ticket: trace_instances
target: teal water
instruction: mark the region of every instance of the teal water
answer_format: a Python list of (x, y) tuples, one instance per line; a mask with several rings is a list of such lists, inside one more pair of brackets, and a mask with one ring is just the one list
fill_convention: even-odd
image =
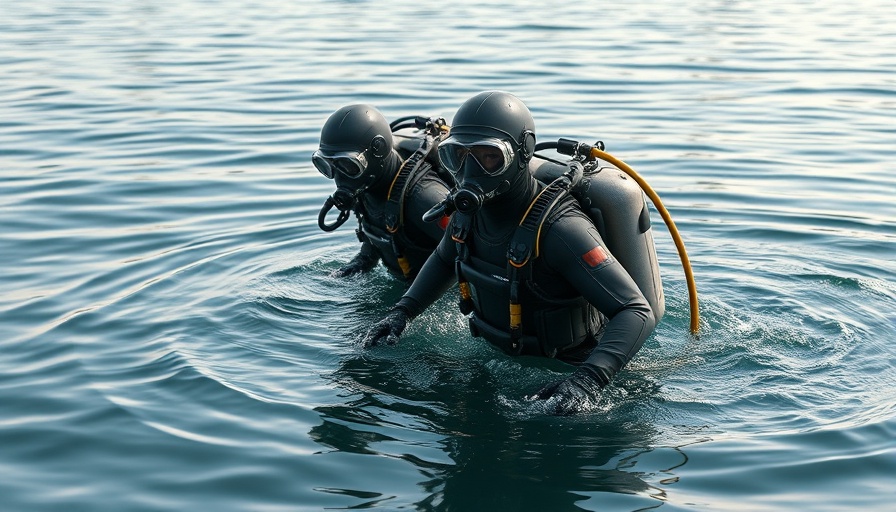
[[(0, 18), (0, 510), (452, 510), (893, 510), (896, 493), (896, 220), (896, 4), (889, 0), (860, 2), (642, 2), (548, 7), (541, 2), (205, 1), (35, 0), (3, 8)], [(522, 397), (568, 370), (557, 362), (505, 358), (469, 335), (450, 295), (414, 323), (398, 346), (364, 351), (352, 339), (399, 298), (403, 289), (382, 270), (342, 281), (327, 276), (358, 249), (352, 229), (321, 233), (315, 216), (333, 186), (309, 164), (321, 125), (331, 111), (354, 101), (375, 103), (390, 119), (413, 114), (450, 116), (465, 98), (492, 87), (512, 91), (532, 107), (541, 141), (562, 137), (605, 141), (608, 151), (638, 170), (662, 197), (687, 245), (701, 300), (702, 335), (689, 337), (687, 292), (675, 248), (655, 211), (656, 236), (667, 300), (667, 315), (632, 363), (603, 394), (598, 408), (572, 418), (549, 417)]]

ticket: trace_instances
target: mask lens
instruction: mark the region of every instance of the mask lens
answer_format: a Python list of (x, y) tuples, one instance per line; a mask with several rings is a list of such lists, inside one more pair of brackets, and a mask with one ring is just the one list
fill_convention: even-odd
[(498, 139), (486, 139), (466, 144), (450, 138), (439, 145), (439, 154), (441, 162), (448, 170), (454, 174), (458, 173), (463, 167), (467, 157), (472, 156), (486, 174), (494, 176), (502, 174), (507, 168), (513, 159), (514, 154), (512, 149), (506, 141)]
[(362, 152), (342, 152), (331, 155), (326, 155), (317, 149), (312, 156), (312, 161), (316, 168), (325, 176), (330, 179), (334, 178), (336, 171), (350, 178), (358, 178), (365, 172), (368, 166), (366, 155)]
[(439, 145), (438, 152), (441, 164), (452, 174), (456, 174), (463, 167), (463, 163), (469, 151), (467, 147), (461, 144), (448, 140)]
[(499, 148), (489, 145), (478, 145), (470, 148), (470, 153), (479, 163), (488, 174), (500, 174), (506, 167), (506, 161), (504, 152)]
[(334, 168), (330, 164), (329, 160), (320, 153), (319, 149), (312, 154), (312, 161), (313, 165), (317, 168), (319, 172), (329, 179), (334, 179)]

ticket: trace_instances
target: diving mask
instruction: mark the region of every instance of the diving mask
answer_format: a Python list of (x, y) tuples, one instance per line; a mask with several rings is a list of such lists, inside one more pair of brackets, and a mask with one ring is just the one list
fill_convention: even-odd
[(362, 176), (367, 169), (368, 165), (368, 161), (365, 154), (366, 151), (342, 151), (330, 154), (317, 149), (312, 155), (312, 161), (315, 167), (326, 177), (333, 180), (337, 172), (353, 179)]
[(438, 153), (443, 166), (454, 175), (458, 174), (464, 167), (465, 162), (468, 157), (472, 157), (486, 175), (493, 176), (499, 176), (505, 172), (514, 159), (514, 151), (509, 141), (496, 138), (477, 138), (464, 141), (457, 137), (452, 136), (439, 144)]

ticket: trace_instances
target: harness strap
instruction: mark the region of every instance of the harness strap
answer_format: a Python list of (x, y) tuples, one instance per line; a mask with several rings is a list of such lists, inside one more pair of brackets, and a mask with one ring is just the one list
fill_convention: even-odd
[(404, 227), (404, 205), (407, 196), (419, 180), (432, 167), (424, 161), (434, 146), (434, 137), (426, 134), (419, 148), (402, 163), (391, 184), (387, 194), (387, 199), (384, 209), (384, 213), (386, 229), (390, 235), (392, 248), (396, 255), (400, 267), (405, 277), (409, 278), (412, 270), (395, 235)]
[(469, 284), (462, 271), (461, 262), (458, 258), (455, 263), (455, 268), (460, 296), (459, 303), (459, 308), (462, 314), (466, 315), (472, 312), (474, 308), (473, 305), (471, 289)]
[(451, 239), (456, 242), (458, 255), (457, 257), (458, 261), (466, 261), (469, 255), (468, 247), (465, 243), (470, 231), (472, 223), (472, 216), (467, 214), (456, 211), (452, 214), (450, 227)]
[[(531, 259), (539, 256), (541, 230), (548, 216), (559, 202), (568, 195), (578, 180), (571, 169), (553, 181), (538, 194), (527, 209), (514, 233), (508, 248), (507, 256), (509, 265), (519, 268), (524, 267)], [(581, 170), (577, 175), (581, 177)]]
[(462, 262), (465, 262), (469, 256), (469, 251), (466, 241), (468, 235), (472, 224), (472, 216), (456, 211), (451, 218), (451, 223), (449, 227), (452, 240), (456, 243), (457, 253), (457, 257), (455, 261), (455, 271), (457, 278), (460, 295), (459, 304), (459, 308), (462, 314), (467, 315), (474, 310), (470, 286), (462, 271)]
[(433, 136), (426, 135), (419, 148), (405, 160), (394, 177), (387, 194), (387, 202), (385, 206), (385, 221), (387, 230), (391, 233), (397, 232), (404, 223), (404, 202), (407, 194), (423, 173), (417, 172), (424, 168), (425, 159), (433, 147)]
[(363, 204), (363, 202), (359, 200), (355, 205), (353, 209), (358, 225), (358, 226), (355, 230), (356, 235), (358, 239), (361, 243), (368, 242), (369, 240), (367, 236), (363, 231), (362, 227), (364, 222), (367, 217), (367, 213), (366, 209)]
[(532, 272), (530, 261), (539, 256), (540, 238), (543, 226), (549, 215), (580, 181), (582, 174), (582, 167), (573, 163), (569, 170), (552, 182), (537, 195), (524, 214), (511, 239), (507, 254), (508, 261), (507, 272), (510, 283), (509, 313), (510, 323), (511, 347), (516, 350), (520, 348), (522, 311), (519, 296), (520, 281), (527, 282), (531, 280)]

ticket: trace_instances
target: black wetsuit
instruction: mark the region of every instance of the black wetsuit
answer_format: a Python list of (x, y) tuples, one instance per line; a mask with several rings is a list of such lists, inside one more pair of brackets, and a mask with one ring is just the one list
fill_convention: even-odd
[(411, 186), (404, 199), (404, 220), (399, 229), (391, 235), (387, 229), (386, 215), (388, 187), (394, 174), (366, 191), (354, 207), (359, 220), (358, 238), (362, 241), (361, 253), (370, 259), (370, 268), (379, 260), (392, 272), (399, 276), (404, 275), (397, 259), (399, 251), (406, 258), (411, 270), (409, 278), (413, 279), (441, 239), (448, 221), (427, 223), (422, 220), (423, 214), (446, 197), (449, 192), (448, 187), (428, 165), (424, 164), (427, 168), (419, 170), (420, 175)]
[[(634, 356), (657, 323), (650, 306), (631, 277), (609, 252), (593, 224), (571, 197), (567, 197), (549, 216), (541, 235), (539, 256), (531, 264), (531, 279), (521, 283), (519, 298), (522, 310), (522, 330), (524, 349), (515, 353), (555, 357), (574, 364), (587, 363), (596, 369), (602, 387)], [(505, 349), (510, 329), (509, 311), (508, 244), (525, 211), (542, 185), (528, 174), (522, 184), (514, 184), (515, 193), (499, 196), (476, 213), (465, 241), (468, 253), (458, 266), (459, 243), (451, 239), (451, 227), (398, 305), (413, 317), (420, 313), (457, 281), (457, 267), (472, 289), (473, 308), (471, 327), (472, 332)]]

